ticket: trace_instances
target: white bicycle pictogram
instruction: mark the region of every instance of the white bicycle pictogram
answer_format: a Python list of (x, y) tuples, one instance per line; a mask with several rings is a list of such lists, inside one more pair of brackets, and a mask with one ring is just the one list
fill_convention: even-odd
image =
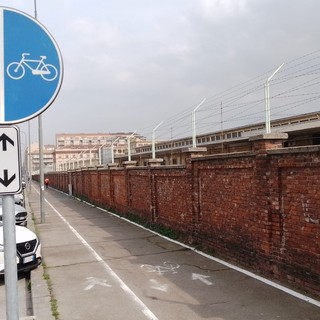
[(171, 273), (175, 274), (177, 273), (177, 269), (181, 266), (178, 264), (167, 261), (166, 261), (162, 264), (164, 265), (151, 265), (145, 264), (141, 265), (141, 268), (148, 272), (155, 273), (159, 273), (157, 274), (162, 275), (165, 273)]
[[(41, 60), (29, 59), (25, 58), (31, 54), (27, 53), (22, 53), (22, 59), (18, 62), (14, 62), (10, 63), (7, 67), (7, 73), (9, 77), (15, 80), (18, 80), (24, 77), (26, 71), (26, 67), (30, 69), (33, 75), (39, 75), (46, 81), (52, 81), (57, 78), (58, 72), (56, 67), (51, 64), (47, 64), (43, 61), (48, 57), (44, 56), (40, 56)], [(36, 64), (35, 69), (31, 66)]]

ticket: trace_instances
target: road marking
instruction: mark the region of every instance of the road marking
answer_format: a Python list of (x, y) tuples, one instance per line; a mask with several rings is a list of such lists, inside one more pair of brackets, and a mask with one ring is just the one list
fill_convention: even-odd
[(154, 279), (150, 279), (151, 286), (149, 287), (152, 289), (158, 290), (163, 292), (167, 292), (168, 290), (168, 285), (166, 284), (162, 284), (157, 281)]
[(142, 264), (140, 267), (146, 271), (149, 272), (159, 273), (157, 274), (162, 275), (168, 272), (174, 274), (179, 273), (175, 270), (181, 267), (179, 266), (181, 265), (167, 261), (166, 261), (162, 264), (164, 265), (156, 265)]
[[(254, 273), (234, 265), (218, 258), (209, 255), (190, 246), (180, 242), (172, 239), (159, 233), (149, 229), (143, 226), (124, 217), (102, 208), (96, 207), (101, 211), (106, 212), (111, 215), (134, 225), (140, 228), (156, 235), (173, 243), (177, 244), (194, 252), (208, 259), (216, 262), (236, 271), (246, 275), (270, 286), (286, 293), (301, 300), (305, 301), (316, 306), (320, 307), (320, 301), (314, 299), (310, 297), (288, 288), (272, 281), (255, 274)], [(81, 201), (81, 199), (75, 198)]]
[(107, 281), (103, 279), (99, 279), (92, 277), (86, 277), (87, 281), (85, 283), (86, 286), (84, 290), (90, 290), (95, 286), (97, 285), (107, 287), (112, 287), (111, 285), (106, 282)]
[(192, 280), (200, 280), (202, 282), (207, 285), (212, 285), (212, 281), (211, 283), (208, 279), (207, 281), (207, 278), (210, 278), (210, 276), (200, 275), (201, 274), (192, 273)]
[(99, 255), (86, 241), (59, 212), (46, 198), (45, 201), (60, 218), (69, 228), (73, 233), (80, 241), (93, 255), (95, 259), (103, 265), (105, 269), (112, 278), (117, 282), (118, 282), (123, 291), (128, 295), (130, 299), (140, 307), (143, 314), (149, 319), (154, 320), (159, 320), (152, 312), (134, 293), (125, 283), (111, 268)]
[[(208, 259), (216, 262), (236, 271), (246, 275), (270, 286), (288, 294), (301, 300), (320, 307), (320, 301), (314, 299), (310, 297), (288, 288), (272, 281), (255, 274), (254, 273), (234, 265), (218, 258), (209, 255), (195, 248), (180, 242), (172, 239), (159, 233), (145, 227), (122, 216), (121, 216), (103, 208), (95, 206), (87, 202), (89, 206), (95, 207), (101, 211), (107, 213), (111, 215), (134, 225), (140, 228), (156, 235), (173, 243), (177, 244), (194, 252)], [(74, 198), (81, 202), (85, 202), (79, 198), (75, 197)], [(67, 195), (66, 193), (58, 190), (57, 191)]]

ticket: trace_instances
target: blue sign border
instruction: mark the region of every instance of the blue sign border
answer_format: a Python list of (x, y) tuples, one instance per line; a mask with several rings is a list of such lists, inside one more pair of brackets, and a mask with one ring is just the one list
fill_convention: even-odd
[(53, 102), (60, 91), (63, 79), (63, 63), (60, 50), (56, 42), (52, 36), (42, 24), (28, 14), (15, 9), (4, 7), (0, 7), (0, 35), (2, 44), (0, 56), (0, 124), (14, 124), (23, 122), (31, 119), (37, 116), (47, 109)]

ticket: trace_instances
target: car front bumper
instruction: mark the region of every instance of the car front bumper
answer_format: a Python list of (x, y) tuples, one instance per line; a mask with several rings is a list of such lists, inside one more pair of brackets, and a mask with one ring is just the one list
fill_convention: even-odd
[[(21, 256), (19, 255), (16, 256), (17, 266), (17, 271), (20, 272), (26, 272), (32, 270), (36, 268), (40, 265), (42, 261), (41, 252), (41, 244), (39, 244), (35, 253), (30, 254)], [(4, 263), (4, 252), (0, 252), (0, 275), (3, 275), (5, 266)]]

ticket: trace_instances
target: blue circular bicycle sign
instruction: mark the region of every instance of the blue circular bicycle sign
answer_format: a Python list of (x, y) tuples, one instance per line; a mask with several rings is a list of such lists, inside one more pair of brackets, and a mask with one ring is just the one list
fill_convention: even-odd
[(63, 65), (60, 51), (54, 39), (44, 27), (36, 20), (30, 16), (22, 12), (10, 8), (0, 7), (0, 45), (0, 124), (13, 124), (23, 122), (35, 117), (48, 108), (52, 103), (59, 92), (62, 83), (63, 75)]

